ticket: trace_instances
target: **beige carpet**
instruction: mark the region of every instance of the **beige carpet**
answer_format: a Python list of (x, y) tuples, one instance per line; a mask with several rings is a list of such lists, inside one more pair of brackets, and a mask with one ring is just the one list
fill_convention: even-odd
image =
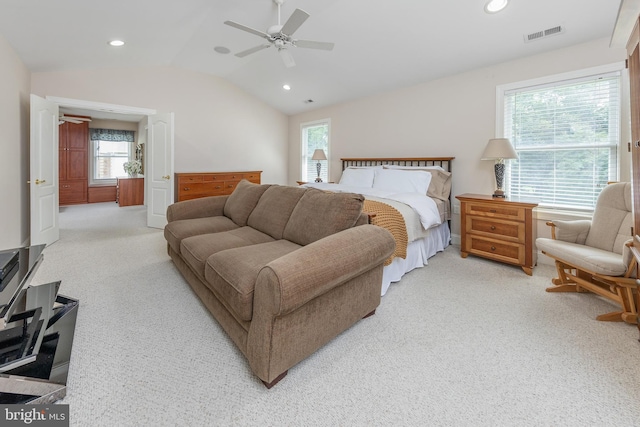
[(554, 272), (549, 266), (537, 266), (531, 278), (516, 268), (472, 257), (463, 260), (454, 246), (430, 259), (429, 265), (411, 273), (390, 288), (375, 316), (365, 319), (288, 372), (289, 376), (269, 391), (252, 374), (244, 359), (170, 263), (161, 230), (145, 228), (146, 213), (143, 207), (118, 208), (113, 202), (64, 208), (60, 215), (61, 239), (45, 250), (45, 259), (34, 280), (40, 282), (62, 280), (61, 293), (81, 300), (66, 397), (63, 402), (70, 405), (71, 426), (372, 426), (640, 426), (640, 346), (637, 327), (625, 324), (597, 322), (594, 317), (615, 307), (595, 296), (582, 294), (551, 294), (544, 292)]

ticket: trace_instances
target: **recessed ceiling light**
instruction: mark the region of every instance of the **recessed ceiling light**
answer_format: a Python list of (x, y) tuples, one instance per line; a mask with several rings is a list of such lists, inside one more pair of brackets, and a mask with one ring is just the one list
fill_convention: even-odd
[(120, 40), (113, 40), (108, 43), (108, 44), (115, 47), (123, 46), (125, 44), (124, 41)]
[(508, 0), (489, 0), (485, 5), (484, 9), (486, 13), (496, 13), (500, 11), (506, 7), (508, 3)]
[(289, 91), (291, 89), (290, 85), (286, 84), (285, 83), (282, 87), (284, 90)]
[(215, 48), (214, 46), (214, 51), (221, 54), (226, 54), (230, 53), (230, 49), (226, 48), (228, 47), (220, 46), (216, 46)]

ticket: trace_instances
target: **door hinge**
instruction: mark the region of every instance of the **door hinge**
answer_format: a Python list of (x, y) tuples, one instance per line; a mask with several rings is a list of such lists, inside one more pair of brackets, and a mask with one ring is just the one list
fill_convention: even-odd
[(631, 144), (629, 141), (627, 145), (628, 147), (628, 152), (631, 152)]

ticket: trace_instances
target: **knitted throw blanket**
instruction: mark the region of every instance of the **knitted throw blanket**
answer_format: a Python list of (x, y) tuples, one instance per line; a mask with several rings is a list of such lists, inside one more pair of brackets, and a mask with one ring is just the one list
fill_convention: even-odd
[(382, 227), (390, 231), (396, 242), (396, 247), (394, 252), (390, 258), (385, 261), (384, 266), (389, 265), (395, 257), (406, 259), (406, 254), (408, 241), (408, 237), (406, 229), (406, 225), (403, 217), (399, 211), (393, 207), (387, 204), (381, 202), (365, 199), (363, 207), (363, 212), (376, 215), (370, 220), (372, 224)]

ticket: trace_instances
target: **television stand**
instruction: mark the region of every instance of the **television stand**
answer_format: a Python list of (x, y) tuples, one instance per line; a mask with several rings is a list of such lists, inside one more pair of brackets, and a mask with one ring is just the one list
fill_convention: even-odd
[(65, 396), (69, 363), (79, 302), (71, 298), (58, 294), (60, 281), (37, 285), (29, 285), (42, 260), (45, 244), (6, 251), (0, 251), (0, 254), (19, 251), (18, 260), (15, 266), (9, 266), (0, 284), (0, 404), (46, 404), (54, 402)]

